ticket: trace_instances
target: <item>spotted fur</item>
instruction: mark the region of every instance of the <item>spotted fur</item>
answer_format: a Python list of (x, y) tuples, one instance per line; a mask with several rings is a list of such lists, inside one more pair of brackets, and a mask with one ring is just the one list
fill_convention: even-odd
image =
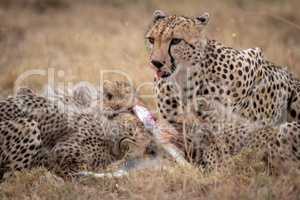
[(286, 161), (295, 161), (300, 164), (300, 126), (298, 122), (300, 118), (299, 95), (300, 89), (299, 80), (282, 67), (277, 66), (269, 61), (264, 57), (260, 48), (255, 48), (240, 50), (225, 46), (217, 41), (209, 39), (205, 36), (204, 30), (208, 23), (210, 17), (207, 13), (197, 17), (188, 17), (172, 15), (168, 15), (161, 11), (155, 11), (153, 21), (146, 34), (150, 52), (150, 65), (156, 73), (155, 80), (155, 91), (159, 112), (162, 118), (175, 126), (179, 130), (177, 135), (172, 136), (171, 142), (179, 146), (191, 161), (206, 168), (213, 168), (219, 166), (226, 160), (246, 148), (252, 148), (262, 151), (267, 157), (271, 158), (270, 162), (276, 158)]
[(203, 110), (215, 110), (207, 117), (211, 119), (216, 119), (224, 125), (218, 129), (213, 126), (216, 121), (208, 120), (209, 121), (198, 122), (188, 121), (185, 126), (184, 132), (180, 132), (176, 135), (171, 136), (170, 142), (176, 145), (185, 153), (186, 159), (198, 166), (200, 166), (206, 170), (210, 170), (222, 167), (229, 160), (234, 156), (246, 149), (261, 153), (263, 162), (264, 160), (268, 166), (274, 166), (279, 162), (291, 163), (300, 168), (300, 124), (296, 122), (287, 122), (277, 126), (267, 126), (260, 123), (251, 123), (246, 119), (236, 115), (228, 110), (217, 101), (212, 104), (207, 103), (203, 108)]
[(167, 15), (161, 11), (154, 13), (154, 19), (146, 35), (150, 48), (150, 58), (151, 66), (156, 71), (155, 84), (155, 92), (157, 99), (157, 103), (161, 116), (171, 123), (175, 124), (180, 115), (187, 113), (192, 113), (201, 118), (206, 116), (198, 109), (198, 98), (207, 97), (218, 101), (236, 113), (248, 119), (253, 122), (257, 121), (267, 125), (273, 125), (300, 120), (299, 98), (300, 82), (293, 75), (283, 68), (278, 66), (265, 59), (260, 48), (254, 48), (243, 50), (239, 50), (225, 46), (217, 41), (208, 39), (205, 35), (204, 31), (209, 21), (209, 16), (207, 13), (198, 17), (188, 17), (172, 15)]
[(1, 152), (0, 157), (0, 171), (1, 175), (16, 170), (28, 169), (38, 166), (44, 166), (63, 176), (69, 176), (83, 169), (87, 169), (94, 170), (105, 167), (114, 162), (123, 158), (133, 149), (131, 147), (136, 145), (147, 136), (143, 128), (136, 117), (127, 110), (120, 112), (115, 108), (122, 108), (121, 99), (128, 102), (125, 95), (128, 85), (116, 83), (114, 84), (115, 90), (110, 94), (108, 98), (101, 99), (104, 103), (105, 109), (100, 109), (99, 104), (97, 102), (92, 109), (85, 109), (92, 103), (88, 91), (81, 88), (74, 91), (70, 94), (53, 92), (51, 98), (46, 96), (38, 95), (29, 89), (23, 88), (14, 96), (4, 99), (0, 102), (0, 148)]

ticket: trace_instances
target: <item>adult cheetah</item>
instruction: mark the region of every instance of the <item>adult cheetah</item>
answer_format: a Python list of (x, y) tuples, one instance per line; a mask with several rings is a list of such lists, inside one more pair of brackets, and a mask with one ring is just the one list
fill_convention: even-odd
[(209, 14), (206, 13), (201, 16), (193, 17), (188, 17), (172, 15), (168, 15), (162, 11), (155, 11), (153, 15), (153, 21), (146, 34), (146, 38), (148, 42), (150, 50), (150, 57), (151, 67), (156, 71), (155, 84), (155, 91), (158, 106), (161, 116), (171, 123), (176, 124), (187, 113), (192, 113), (199, 118), (205, 118), (206, 115), (198, 109), (198, 97), (209, 97), (213, 100), (217, 100), (234, 112), (252, 121), (258, 121), (263, 124), (269, 125), (273, 125), (300, 120), (300, 105), (298, 96), (300, 92), (300, 81), (283, 68), (277, 66), (264, 58), (261, 49), (255, 48), (244, 50), (237, 50), (223, 45), (217, 41), (208, 39), (205, 35), (204, 30), (209, 21)]
[[(180, 130), (177, 134), (171, 135), (170, 142), (175, 144), (194, 162), (206, 168), (218, 167), (229, 157), (237, 154), (246, 148), (256, 148), (262, 151), (271, 162), (276, 159), (295, 161), (299, 165), (300, 157), (300, 127), (298, 120), (300, 121), (298, 96), (300, 88), (300, 81), (287, 71), (265, 59), (260, 48), (255, 48), (244, 50), (237, 50), (205, 37), (204, 30), (209, 20), (209, 14), (206, 13), (198, 17), (170, 16), (161, 11), (155, 11), (153, 15), (153, 21), (146, 34), (150, 50), (150, 57), (151, 67), (156, 71), (155, 84), (155, 91), (158, 106), (161, 116)], [(182, 122), (186, 122), (184, 127)]]

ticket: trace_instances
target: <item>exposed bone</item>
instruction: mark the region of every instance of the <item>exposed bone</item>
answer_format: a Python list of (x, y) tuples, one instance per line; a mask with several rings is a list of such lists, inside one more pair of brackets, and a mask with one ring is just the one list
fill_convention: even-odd
[[(155, 121), (153, 116), (149, 111), (147, 108), (140, 104), (133, 106), (133, 112), (137, 115), (137, 116), (143, 123), (146, 129), (148, 130), (152, 133), (157, 144), (161, 145), (166, 152), (173, 158), (174, 158), (177, 163), (181, 165), (189, 165), (189, 164), (183, 156), (183, 153), (176, 147), (172, 144), (164, 140), (163, 134), (164, 134), (159, 126), (159, 124)], [(175, 133), (174, 129), (171, 130), (171, 132)]]
[(126, 176), (128, 175), (128, 171), (122, 170), (124, 169), (120, 169), (116, 171), (111, 173), (98, 173), (87, 171), (83, 171), (76, 174), (76, 175), (81, 176), (89, 176), (97, 178), (108, 178), (121, 177)]
[(104, 173), (98, 173), (87, 171), (83, 171), (79, 173), (78, 173), (74, 175), (83, 176), (89, 176), (97, 178), (115, 178), (119, 177), (128, 176), (131, 171), (137, 171), (147, 169), (163, 170), (167, 168), (166, 167), (160, 157), (151, 157), (153, 158), (136, 159), (130, 160), (126, 162), (125, 163), (121, 168), (114, 172)]

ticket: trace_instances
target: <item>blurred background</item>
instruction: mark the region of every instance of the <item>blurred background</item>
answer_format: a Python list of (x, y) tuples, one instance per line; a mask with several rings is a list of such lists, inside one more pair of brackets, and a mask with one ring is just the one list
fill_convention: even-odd
[[(51, 0), (0, 0), (0, 87), (2, 95), (10, 94), (19, 75), (31, 69), (53, 69), (56, 82), (75, 82), (79, 80), (86, 80), (92, 83), (98, 83), (100, 76), (100, 70), (107, 70), (116, 69), (124, 71), (134, 82), (138, 86), (142, 83), (153, 81), (153, 73), (147, 65), (147, 50), (145, 46), (144, 35), (151, 20), (152, 12), (158, 8), (170, 13), (188, 15), (200, 15), (206, 11), (212, 15), (207, 31), (209, 38), (217, 39), (227, 45), (237, 48), (261, 47), (268, 59), (276, 63), (287, 67), (297, 75), (300, 75), (300, 0), (228, 0), (224, 1), (210, 0), (186, 0), (182, 1), (168, 0), (162, 1), (156, 0)], [(21, 83), (40, 90), (47, 81), (47, 76), (31, 76)], [(151, 85), (147, 84), (141, 87), (141, 94), (151, 94), (152, 90)], [(120, 77), (109, 75), (109, 79), (119, 79)]]

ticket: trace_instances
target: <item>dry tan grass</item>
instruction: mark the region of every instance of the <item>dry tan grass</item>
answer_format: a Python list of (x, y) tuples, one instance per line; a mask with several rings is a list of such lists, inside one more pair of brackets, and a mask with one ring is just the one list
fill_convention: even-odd
[[(300, 59), (300, 4), (298, 0), (281, 1), (277, 0), (257, 0), (253, 1), (239, 0), (218, 1), (214, 0), (165, 1), (153, 0), (146, 1), (138, 0), (123, 1), (119, 0), (110, 1), (106, 0), (93, 1), (49, 0), (40, 1), (32, 0), (1, 0), (0, 5), (0, 88), (3, 95), (10, 93), (18, 76), (29, 69), (55, 69), (56, 80), (59, 84), (81, 80), (86, 80), (98, 84), (100, 77), (100, 70), (111, 69), (123, 70), (134, 82), (137, 87), (143, 83), (152, 81), (153, 73), (147, 66), (147, 54), (143, 37), (153, 10), (161, 9), (174, 13), (189, 15), (195, 15), (207, 11), (211, 13), (211, 21), (207, 32), (210, 37), (217, 39), (228, 45), (238, 48), (262, 47), (267, 57), (278, 64), (284, 65), (300, 76)], [(105, 180), (86, 179), (78, 181), (64, 181), (43, 169), (38, 169), (28, 172), (18, 173), (0, 186), (0, 199), (182, 199), (298, 199), (300, 195), (300, 177), (299, 171), (288, 170), (278, 176), (272, 176), (266, 175), (266, 170), (261, 168), (260, 163), (249, 159), (245, 158), (238, 158), (235, 164), (210, 174), (204, 174), (196, 169), (184, 169), (173, 167), (171, 171), (146, 171), (133, 174), (128, 178)], [(48, 82), (46, 76), (34, 76), (21, 83), (39, 89)], [(151, 85), (145, 85), (139, 94), (152, 94)], [(117, 79), (121, 77), (109, 74), (104, 78), (108, 79)], [(153, 99), (145, 99), (149, 105), (153, 105)], [(64, 76), (59, 76), (59, 70), (64, 70)]]
[(245, 152), (233, 159), (230, 167), (226, 167), (217, 170), (209, 174), (202, 173), (199, 169), (193, 168), (184, 168), (176, 166), (172, 166), (167, 170), (161, 170), (155, 171), (151, 170), (143, 171), (131, 174), (127, 177), (111, 179), (106, 179), (84, 178), (77, 180), (69, 181), (65, 181), (58, 177), (43, 169), (37, 169), (27, 172), (17, 173), (6, 181), (0, 185), (0, 199), (89, 199), (170, 199), (174, 200), (181, 199), (280, 199), (298, 199), (300, 194), (300, 171), (289, 169), (277, 176), (273, 176), (267, 175), (265, 170), (252, 152)]

